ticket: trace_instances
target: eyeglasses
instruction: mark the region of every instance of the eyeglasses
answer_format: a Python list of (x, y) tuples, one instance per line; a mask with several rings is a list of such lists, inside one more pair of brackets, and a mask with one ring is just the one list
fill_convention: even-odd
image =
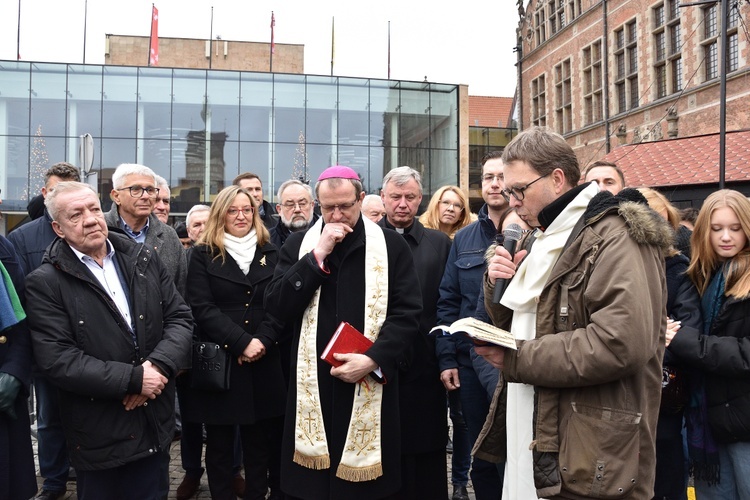
[(321, 211), (326, 212), (333, 212), (338, 209), (343, 212), (352, 208), (356, 204), (358, 200), (356, 200), (350, 203), (346, 203), (335, 205), (324, 205), (318, 199), (319, 208), (320, 206)]
[(250, 218), (251, 217), (253, 213), (253, 209), (249, 207), (247, 207), (242, 209), (230, 208), (227, 210), (227, 214), (231, 217), (238, 217), (241, 212), (246, 218)]
[(462, 211), (464, 207), (461, 203), (455, 202), (457, 203), (451, 202), (447, 201), (440, 201), (440, 204), (446, 209), (450, 207), (452, 207), (458, 211)]
[(507, 188), (501, 191), (501, 193), (506, 200), (506, 201), (510, 201), (511, 194), (517, 201), (522, 201), (525, 196), (525, 191), (532, 185), (538, 181), (550, 175), (551, 171), (550, 173), (543, 175), (532, 181), (524, 186), (517, 188)]
[(288, 210), (292, 210), (296, 208), (294, 207), (299, 207), (300, 210), (304, 210), (309, 206), (310, 202), (306, 200), (302, 200), (298, 202), (288, 201), (282, 204), (283, 207)]
[(493, 183), (494, 181), (503, 182), (504, 180), (503, 174), (484, 174), (482, 177), (482, 182), (485, 183)]
[(149, 198), (153, 198), (157, 196), (160, 190), (154, 187), (132, 186), (128, 186), (130, 187), (119, 188), (118, 191), (129, 190), (130, 195), (135, 198), (139, 198), (142, 197), (143, 193), (146, 192)]

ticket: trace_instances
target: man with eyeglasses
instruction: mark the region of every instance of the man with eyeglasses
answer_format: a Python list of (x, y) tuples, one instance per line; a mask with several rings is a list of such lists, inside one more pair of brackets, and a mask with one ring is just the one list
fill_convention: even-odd
[[(502, 487), (502, 477), (503, 463), (496, 464), (479, 457), (471, 457), (471, 447), (479, 435), (489, 410), (489, 402), (485, 385), (497, 382), (493, 379), (482, 384), (480, 374), (493, 374), (493, 370), (476, 370), (471, 355), (473, 344), (467, 337), (460, 335), (441, 335), (436, 337), (436, 349), (442, 382), (449, 395), (451, 418), (454, 424), (452, 481), (454, 485), (453, 500), (469, 500), (465, 487), (468, 480), (467, 473), (471, 465), (471, 477), (477, 500), (498, 500)], [(503, 179), (504, 166), (500, 151), (492, 151), (483, 158), (482, 173), (482, 196), (485, 202), (479, 211), (477, 220), (456, 233), (441, 281), (436, 324), (446, 326), (461, 318), (470, 317), (487, 318), (479, 299), (485, 267), (484, 252), (495, 240), (498, 225), (504, 212), (509, 207), (501, 192), (505, 187)], [(468, 428), (468, 436), (461, 432), (463, 427)], [(479, 357), (480, 368), (485, 362)]]
[(402, 479), (401, 498), (447, 498), (446, 464), (445, 451), (448, 434), (445, 391), (441, 382), (436, 358), (434, 337), (429, 334), (436, 321), (436, 306), (441, 276), (440, 270), (444, 268), (450, 250), (451, 240), (444, 232), (423, 227), (416, 216), (422, 197), (421, 174), (407, 165), (390, 170), (383, 179), (381, 195), (387, 215), (378, 222), (380, 226), (394, 230), (403, 236), (412, 252), (422, 294), (423, 308), (418, 332), (404, 357), (405, 369), (400, 372), (399, 402), (401, 414), (402, 450)]
[[(592, 183), (577, 185), (581, 175), (576, 154), (561, 135), (535, 127), (521, 133), (504, 149), (506, 196), (521, 218), (537, 230), (531, 249), (518, 250), (513, 258), (502, 246), (495, 247), (484, 282), (485, 306), (495, 325), (510, 330), (517, 340), (517, 351), (498, 347), (476, 347), (476, 352), (503, 372), (503, 403), (508, 411), (497, 411), (490, 420), (492, 424), (476, 451), (507, 456), (504, 498), (653, 498), (654, 492), (656, 422), (660, 403), (665, 331), (666, 284), (663, 252), (669, 250), (673, 236), (664, 220), (653, 214), (643, 196), (636, 190), (624, 190), (615, 196)], [(498, 280), (510, 280), (498, 305), (491, 301)]]
[(317, 216), (314, 212), (314, 205), (312, 187), (296, 179), (291, 179), (284, 182), (279, 188), (277, 197), (279, 202), (275, 207), (280, 216), (278, 222), (269, 230), (271, 241), (277, 248), (281, 247), (291, 233), (306, 230), (317, 220)]
[(150, 249), (157, 252), (167, 271), (181, 295), (184, 296), (185, 290), (187, 267), (185, 253), (176, 231), (171, 227), (161, 222), (152, 212), (160, 191), (157, 185), (156, 174), (148, 167), (136, 164), (121, 164), (115, 171), (112, 177), (113, 188), (110, 195), (113, 201), (111, 208), (104, 216), (109, 227), (125, 233), (137, 242), (143, 243)]
[[(358, 174), (349, 167), (335, 166), (322, 171), (315, 188), (322, 216), (309, 230), (291, 234), (281, 249), (273, 280), (267, 289), (265, 300), (267, 312), (294, 325), (291, 379), (289, 386), (281, 465), (281, 489), (292, 499), (345, 499), (368, 500), (391, 498), (401, 487), (401, 434), (399, 416), (399, 378), (405, 353), (418, 332), (422, 304), (419, 284), (410, 250), (402, 237), (375, 224), (361, 215), (361, 203), (364, 193)], [(346, 321), (374, 342), (364, 353), (337, 353), (333, 355), (339, 366), (333, 368), (319, 358), (342, 321)]]

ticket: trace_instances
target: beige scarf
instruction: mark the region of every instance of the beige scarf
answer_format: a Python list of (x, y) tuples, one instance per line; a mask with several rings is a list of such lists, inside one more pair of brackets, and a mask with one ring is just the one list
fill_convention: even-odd
[[(297, 359), (297, 400), (295, 420), (295, 441), (294, 462), (305, 467), (315, 469), (330, 469), (330, 457), (320, 403), (317, 367), (318, 359), (316, 345), (320, 295), (321, 291), (319, 287), (303, 315)], [(352, 410), (346, 441), (336, 476), (342, 479), (355, 482), (373, 480), (383, 475), (381, 451), (381, 412), (383, 387), (369, 375), (357, 383), (354, 392)], [(388, 268), (387, 249), (382, 229), (363, 216), (365, 227), (365, 310), (364, 335), (371, 340), (375, 341), (384, 322), (388, 304)], [(322, 230), (323, 222), (322, 217), (306, 234), (300, 247), (299, 258), (303, 257), (315, 248)]]

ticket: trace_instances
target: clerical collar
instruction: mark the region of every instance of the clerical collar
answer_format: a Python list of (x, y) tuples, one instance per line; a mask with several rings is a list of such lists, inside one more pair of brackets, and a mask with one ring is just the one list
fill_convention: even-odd
[(384, 220), (385, 227), (395, 230), (397, 232), (402, 235), (409, 234), (414, 225), (413, 221), (410, 226), (409, 226), (405, 228), (400, 228), (393, 226), (388, 220), (386, 216), (383, 220)]
[(547, 228), (577, 195), (589, 185), (587, 182), (570, 190), (563, 194), (540, 211), (538, 217), (538, 221), (540, 225), (540, 229), (543, 231)]

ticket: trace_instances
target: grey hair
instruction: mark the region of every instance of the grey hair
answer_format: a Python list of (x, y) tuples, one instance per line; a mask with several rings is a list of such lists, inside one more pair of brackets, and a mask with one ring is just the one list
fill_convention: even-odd
[(408, 166), (401, 166), (393, 169), (388, 172), (383, 179), (383, 189), (388, 183), (393, 182), (398, 187), (402, 186), (412, 179), (416, 181), (419, 187), (420, 195), (422, 192), (421, 174), (414, 169)]
[(123, 163), (118, 166), (113, 174), (112, 178), (113, 188), (116, 189), (120, 189), (124, 187), (124, 180), (127, 176), (134, 175), (139, 175), (153, 177), (155, 186), (157, 183), (157, 176), (152, 169), (144, 165)]
[(281, 184), (278, 190), (277, 195), (277, 199), (278, 203), (281, 203), (281, 198), (284, 191), (289, 187), (293, 185), (298, 185), (303, 187), (309, 196), (312, 201), (314, 197), (312, 188), (308, 185), (296, 179), (289, 179)]
[(210, 211), (210, 207), (207, 205), (201, 204), (197, 204), (190, 208), (191, 209), (187, 212), (186, 219), (186, 226), (188, 227), (190, 226), (191, 216), (196, 213), (206, 211)]
[(383, 207), (384, 205), (382, 199), (379, 195), (373, 194), (369, 194), (364, 197), (362, 205), (363, 210), (371, 204), (374, 203), (378, 203), (378, 206)]
[(165, 187), (169, 190), (169, 184), (167, 180), (163, 177), (159, 175), (155, 175), (156, 183), (157, 187)]
[(98, 195), (93, 187), (87, 184), (75, 181), (62, 181), (56, 185), (54, 190), (50, 191), (44, 200), (45, 207), (54, 221), (58, 220), (58, 216), (61, 208), (64, 208), (57, 205), (57, 197), (62, 194), (67, 192), (80, 191), (87, 189), (92, 191), (96, 195), (98, 200)]

